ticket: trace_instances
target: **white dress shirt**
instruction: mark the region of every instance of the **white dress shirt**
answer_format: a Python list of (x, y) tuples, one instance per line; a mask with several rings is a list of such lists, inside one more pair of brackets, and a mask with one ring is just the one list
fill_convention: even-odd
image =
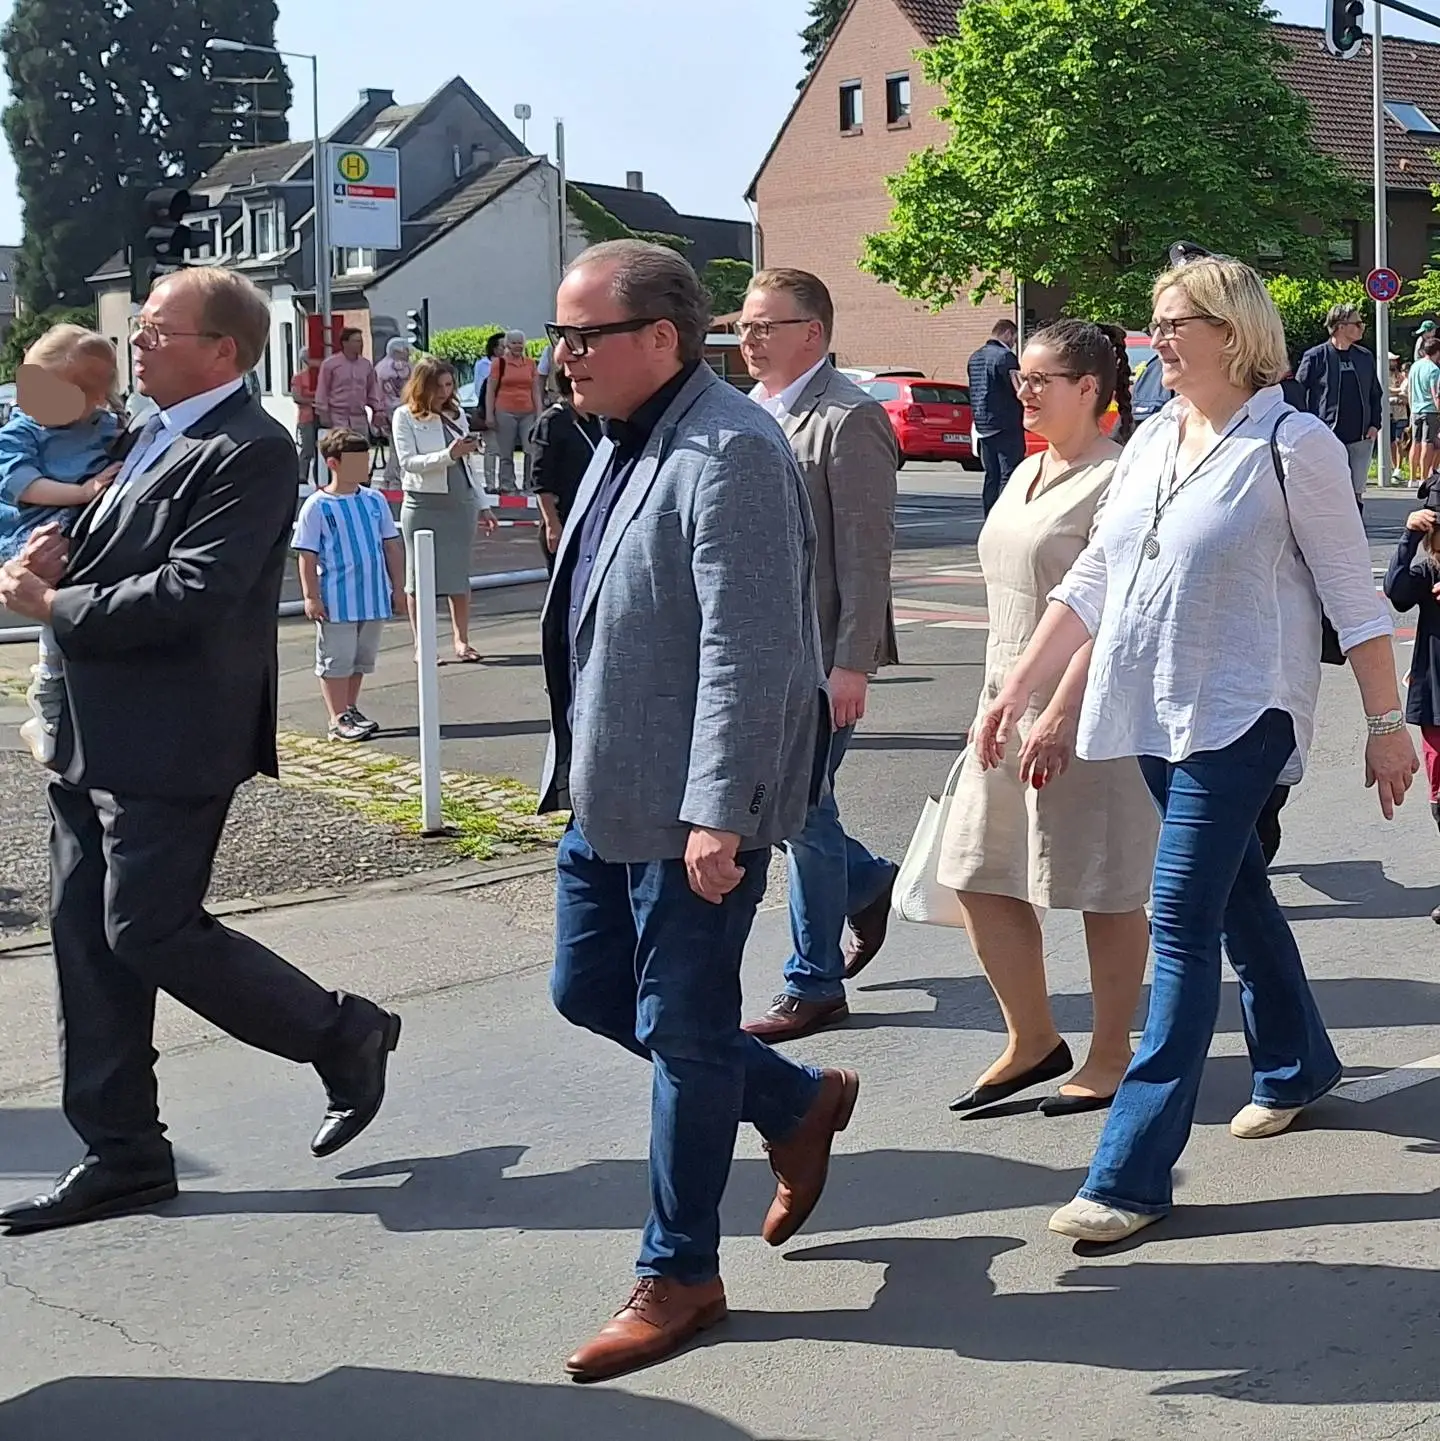
[(103, 494), (95, 513), (95, 519), (102, 518), (115, 503), (122, 489), (137, 477), (144, 474), (176, 440), (228, 397), (244, 387), (244, 379), (240, 378), (177, 403), (171, 407), (154, 412), (148, 417), (140, 439), (131, 450), (117, 476)]
[(1147, 558), (1141, 549), (1154, 521), (1157, 483), (1162, 499), (1172, 485), (1184, 400), (1177, 397), (1138, 431), (1121, 456), (1096, 536), (1049, 598), (1063, 602), (1083, 621), (1095, 644), (1079, 727), (1077, 753), (1089, 761), (1148, 755), (1178, 762), (1197, 752), (1220, 750), (1241, 738), (1268, 709), (1290, 713), (1302, 757), (1311, 745), (1319, 686), (1322, 602), (1345, 650), (1394, 631), (1388, 609), (1375, 590), (1367, 539), (1353, 493), (1346, 450), (1318, 417), (1286, 410), (1278, 444), (1287, 479), (1283, 491), (1275, 473), (1269, 442), (1285, 402), (1279, 386), (1262, 390), (1233, 419), (1223, 439), (1182, 486), (1158, 523), (1159, 556)]
[(826, 358), (821, 360), (777, 394), (771, 395), (762, 382), (752, 390), (751, 396), (760, 406), (778, 420), (792, 413), (807, 385), (826, 363)]

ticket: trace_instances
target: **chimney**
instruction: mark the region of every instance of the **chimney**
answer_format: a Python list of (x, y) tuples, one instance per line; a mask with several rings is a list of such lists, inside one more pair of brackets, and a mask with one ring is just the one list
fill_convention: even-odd
[(390, 89), (368, 88), (361, 88), (359, 93), (361, 104), (367, 106), (373, 106), (380, 110), (395, 105), (394, 92)]
[(642, 191), (645, 189), (643, 171), (632, 170), (626, 172), (626, 188), (631, 191)]

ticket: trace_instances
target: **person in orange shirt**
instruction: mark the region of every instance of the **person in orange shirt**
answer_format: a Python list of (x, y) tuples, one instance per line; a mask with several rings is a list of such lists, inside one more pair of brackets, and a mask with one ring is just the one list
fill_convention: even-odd
[(315, 407), (315, 399), (319, 365), (318, 358), (312, 359), (307, 352), (302, 352), (303, 368), (291, 378), (290, 394), (297, 407), (296, 439), (299, 456), (299, 479), (301, 484), (317, 483), (316, 470), (318, 454), (318, 422)]
[[(528, 489), (531, 460), (530, 442), (533, 429), (542, 407), (542, 382), (536, 361), (525, 354), (526, 338), (522, 331), (512, 329), (506, 333), (504, 349), (491, 366), (486, 389), (486, 425), (494, 435), (499, 461), (499, 487), (502, 492)], [(514, 457), (517, 448), (523, 451), (524, 467), (521, 482), (517, 488)]]

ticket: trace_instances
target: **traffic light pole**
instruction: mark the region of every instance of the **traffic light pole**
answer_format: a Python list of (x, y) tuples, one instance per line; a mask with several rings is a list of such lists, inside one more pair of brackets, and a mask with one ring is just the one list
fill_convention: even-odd
[(330, 251), (328, 217), (328, 188), (325, 175), (324, 154), (325, 148), (320, 123), (318, 79), (318, 55), (311, 55), (312, 103), (313, 148), (312, 163), (314, 178), (314, 222), (316, 285), (316, 306), (318, 314), (327, 322), (331, 309)]
[[(1388, 216), (1386, 179), (1385, 102), (1382, 26), (1383, 0), (1373, 0), (1372, 54), (1373, 106), (1375, 259), (1374, 268), (1379, 269), (1388, 267)], [(1380, 382), (1381, 410), (1378, 443), (1378, 476), (1382, 489), (1390, 486), (1392, 453), (1391, 438), (1389, 367), (1389, 303), (1382, 301), (1375, 301), (1376, 365)]]

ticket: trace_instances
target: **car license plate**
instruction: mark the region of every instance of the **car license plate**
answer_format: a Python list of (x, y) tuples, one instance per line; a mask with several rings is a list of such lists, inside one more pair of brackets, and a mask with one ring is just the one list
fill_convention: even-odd
[(950, 444), (961, 444), (965, 442), (967, 438), (963, 434), (947, 433), (943, 435), (943, 443)]

